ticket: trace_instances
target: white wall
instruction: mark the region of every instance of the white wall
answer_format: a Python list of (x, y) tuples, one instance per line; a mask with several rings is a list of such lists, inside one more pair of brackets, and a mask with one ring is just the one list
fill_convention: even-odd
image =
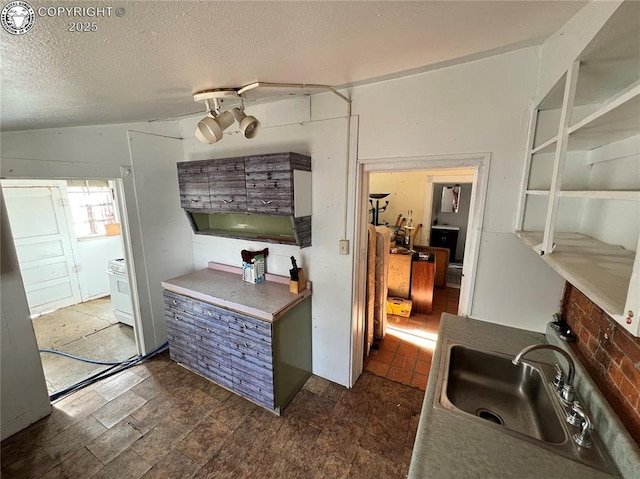
[(110, 289), (108, 276), (106, 272), (109, 260), (123, 257), (122, 238), (118, 235), (78, 240), (78, 250), (81, 268), (78, 273), (83, 300), (84, 301), (104, 296), (110, 294)]
[[(406, 218), (409, 210), (413, 210), (413, 226), (423, 223), (423, 212), (425, 204), (426, 179), (430, 174), (427, 170), (418, 172), (405, 172), (373, 173), (369, 175), (369, 189), (370, 193), (390, 192), (388, 197), (380, 201), (380, 206), (384, 206), (384, 201), (389, 200), (389, 204), (385, 212), (380, 214), (379, 224), (387, 221), (390, 225), (394, 225), (399, 214)], [(424, 230), (428, 230), (429, 224), (423, 225), (423, 229), (418, 234), (414, 244), (426, 245), (427, 235), (423, 235)]]
[(0, 190), (0, 273), (1, 369), (1, 424), (0, 428), (2, 440), (24, 428), (50, 413), (51, 408), (42, 367), (20, 272), (1, 189)]
[[(366, 159), (491, 152), (491, 164), (484, 222), (472, 309), (473, 317), (520, 328), (541, 331), (559, 304), (563, 283), (562, 279), (529, 251), (512, 232), (518, 199), (530, 103), (536, 91), (537, 61), (538, 48), (528, 48), (521, 50), (423, 74), (356, 88), (353, 93), (354, 111), (360, 118), (358, 157)], [(380, 108), (380, 99), (393, 98), (391, 108)]]
[[(185, 159), (223, 158), (256, 153), (271, 153), (289, 151), (310, 155), (312, 159), (313, 187), (312, 246), (304, 249), (288, 245), (278, 245), (199, 235), (192, 235), (195, 268), (205, 268), (208, 260), (236, 266), (241, 266), (240, 250), (258, 250), (268, 246), (270, 255), (266, 258), (266, 272), (288, 276), (291, 255), (297, 257), (299, 265), (305, 268), (307, 277), (313, 284), (312, 306), (313, 338), (313, 373), (344, 385), (348, 384), (350, 360), (351, 256), (338, 255), (338, 241), (342, 234), (342, 221), (345, 204), (344, 179), (346, 135), (346, 118), (325, 119), (311, 117), (309, 99), (297, 99), (278, 102), (272, 108), (254, 108), (249, 111), (263, 121), (262, 130), (256, 138), (247, 140), (234, 133), (225, 136), (224, 140), (214, 145), (205, 145), (196, 140), (192, 133), (199, 118), (183, 120)], [(330, 112), (334, 115), (345, 115), (345, 103), (333, 103), (329, 98), (323, 107), (336, 107)]]
[[(358, 158), (386, 158), (491, 152), (492, 158), (486, 212), (472, 313), (474, 317), (521, 328), (542, 331), (559, 304), (563, 280), (528, 250), (512, 232), (518, 197), (529, 105), (536, 89), (537, 49), (530, 48), (441, 70), (354, 88), (350, 92), (353, 102), (353, 114), (359, 117)], [(239, 266), (241, 249), (260, 249), (268, 245), (267, 271), (287, 275), (290, 254), (301, 257), (313, 286), (313, 373), (347, 385), (350, 363), (349, 336), (351, 331), (352, 283), (351, 256), (339, 256), (338, 249), (344, 207), (348, 207), (349, 239), (353, 241), (353, 197), (344, 197), (345, 135), (344, 105), (329, 94), (312, 96), (312, 109), (301, 101), (288, 112), (286, 101), (278, 104), (279, 120), (269, 117), (257, 138), (246, 140), (233, 132), (217, 145), (202, 145), (191, 134), (199, 117), (183, 120), (185, 160), (239, 156), (260, 152), (294, 151), (311, 155), (313, 160), (313, 246), (302, 250), (291, 246), (271, 245), (194, 235), (194, 263), (197, 269), (210, 260)], [(261, 120), (269, 107), (264, 105), (250, 111)], [(392, 98), (391, 108), (380, 108), (380, 99)], [(356, 188), (353, 176), (350, 180), (351, 191)]]
[(179, 205), (175, 161), (182, 158), (182, 148), (180, 138), (180, 125), (175, 122), (155, 122), (10, 132), (3, 132), (1, 136), (0, 175), (7, 178), (24, 179), (121, 179), (124, 191), (124, 202), (127, 212), (126, 218), (122, 218), (123, 230), (128, 228), (133, 254), (129, 262), (137, 283), (137, 301), (143, 326), (137, 331), (140, 348), (147, 353), (166, 341), (166, 326), (163, 313), (160, 281), (192, 270), (192, 247), (184, 228), (175, 228), (176, 223), (187, 224)]

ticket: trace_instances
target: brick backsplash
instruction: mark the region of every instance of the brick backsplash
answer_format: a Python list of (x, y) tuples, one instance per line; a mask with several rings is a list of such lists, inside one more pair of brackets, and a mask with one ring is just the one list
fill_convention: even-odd
[(640, 338), (635, 338), (571, 284), (566, 282), (562, 306), (563, 316), (577, 336), (577, 340), (572, 347), (589, 373), (636, 442), (640, 445)]

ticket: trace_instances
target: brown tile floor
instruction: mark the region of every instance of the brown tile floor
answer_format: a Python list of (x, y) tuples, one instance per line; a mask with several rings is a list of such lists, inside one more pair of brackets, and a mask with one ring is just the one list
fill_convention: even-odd
[(38, 477), (47, 478), (211, 478), (396, 478), (406, 477), (424, 392), (365, 372), (350, 390), (315, 376), (311, 377), (280, 418), (173, 363), (165, 352), (152, 360), (75, 393), (54, 404), (52, 414), (3, 442), (1, 446), (2, 475), (5, 479)]
[(445, 312), (456, 314), (458, 309), (459, 297), (459, 289), (448, 287), (435, 289), (433, 307), (431, 314), (412, 313), (409, 318), (393, 315), (388, 315), (387, 333), (385, 337), (376, 344), (365, 361), (365, 370), (374, 374), (402, 384), (413, 386), (425, 391), (438, 331), (441, 313)]

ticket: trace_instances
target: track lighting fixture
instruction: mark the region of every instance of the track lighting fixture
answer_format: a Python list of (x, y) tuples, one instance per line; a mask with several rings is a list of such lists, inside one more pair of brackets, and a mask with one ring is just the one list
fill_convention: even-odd
[(244, 111), (234, 107), (231, 111), (236, 120), (238, 121), (240, 129), (246, 138), (250, 139), (256, 136), (260, 125), (259, 121), (253, 116), (247, 116)]
[[(233, 124), (234, 120), (238, 121), (239, 127), (245, 137), (249, 139), (254, 138), (257, 134), (260, 124), (258, 120), (253, 116), (247, 116), (244, 112), (244, 107), (242, 98), (235, 90), (229, 89), (223, 89), (221, 90), (212, 90), (201, 92), (194, 94), (194, 102), (204, 101), (207, 108), (207, 116), (198, 122), (195, 132), (196, 139), (204, 143), (211, 144), (215, 143), (223, 138), (224, 130)], [(223, 102), (229, 99), (239, 99), (241, 103), (240, 108), (236, 107), (226, 111), (221, 112)], [(210, 105), (213, 101), (213, 107)]]
[[(196, 138), (203, 143), (212, 144), (218, 142), (223, 138), (224, 130), (233, 124), (234, 120), (238, 122), (239, 128), (245, 137), (250, 139), (255, 137), (261, 124), (254, 116), (247, 116), (244, 112), (244, 100), (247, 98), (251, 100), (262, 99), (286, 95), (310, 95), (317, 92), (331, 92), (346, 102), (348, 106), (348, 117), (351, 118), (351, 100), (329, 85), (282, 83), (255, 82), (238, 88), (215, 89), (198, 92), (193, 94), (194, 102), (206, 102), (207, 116), (198, 122), (195, 132)], [(233, 108), (223, 109), (225, 101)], [(265, 92), (255, 96), (258, 91)]]

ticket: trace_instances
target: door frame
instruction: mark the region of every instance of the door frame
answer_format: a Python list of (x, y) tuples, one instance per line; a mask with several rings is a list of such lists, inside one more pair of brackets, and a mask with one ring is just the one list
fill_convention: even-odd
[[(141, 318), (135, 272), (133, 265), (132, 243), (125, 200), (125, 192), (126, 186), (122, 178), (112, 177), (103, 177), (92, 174), (93, 172), (86, 171), (86, 176), (82, 173), (78, 173), (68, 178), (58, 176), (47, 178), (42, 177), (30, 178), (5, 176), (1, 180), (8, 180), (13, 184), (19, 185), (50, 186), (55, 182), (65, 182), (69, 179), (99, 179), (112, 182), (115, 188), (117, 209), (121, 227), (121, 237), (123, 245), (123, 252), (127, 266), (127, 270), (134, 321), (134, 337), (139, 354), (145, 354), (146, 352), (141, 322)], [(71, 220), (68, 216), (69, 227), (73, 230)], [(77, 250), (74, 250), (75, 257), (78, 258)]]
[(448, 169), (474, 169), (474, 188), (471, 200), (462, 282), (460, 294), (459, 314), (466, 317), (471, 313), (480, 245), (489, 176), (491, 153), (475, 153), (471, 154), (437, 155), (429, 156), (364, 159), (358, 159), (356, 163), (356, 187), (354, 232), (353, 277), (353, 295), (352, 317), (350, 386), (353, 386), (363, 370), (364, 334), (364, 316), (366, 304), (366, 270), (369, 174), (373, 172), (383, 172)]

